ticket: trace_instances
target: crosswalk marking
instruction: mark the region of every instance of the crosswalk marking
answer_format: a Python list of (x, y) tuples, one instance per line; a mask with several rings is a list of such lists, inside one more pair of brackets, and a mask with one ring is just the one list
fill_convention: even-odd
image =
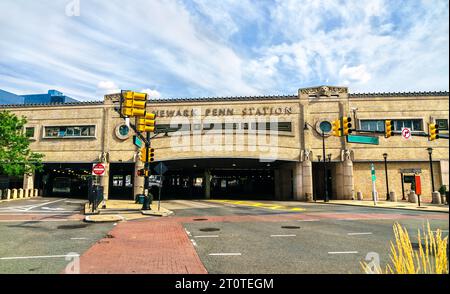
[(230, 204), (235, 205), (247, 206), (252, 207), (266, 209), (274, 210), (287, 211), (294, 211), (298, 212), (306, 210), (304, 208), (296, 207), (291, 207), (285, 206), (278, 204), (273, 204), (257, 202), (236, 200), (209, 200), (209, 202), (213, 202), (225, 204), (230, 205)]

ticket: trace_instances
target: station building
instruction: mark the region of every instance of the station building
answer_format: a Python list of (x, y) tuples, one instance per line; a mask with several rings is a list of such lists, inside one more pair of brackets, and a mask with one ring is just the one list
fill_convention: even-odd
[[(449, 92), (369, 93), (349, 93), (347, 87), (321, 86), (300, 89), (296, 95), (278, 96), (196, 98), (182, 99), (159, 99), (148, 102), (148, 110), (156, 114), (156, 132), (152, 135), (151, 144), (155, 151), (153, 167), (162, 161), (168, 169), (163, 178), (162, 199), (205, 199), (213, 198), (298, 200), (306, 201), (323, 199), (326, 186), (331, 199), (355, 199), (358, 191), (367, 199), (371, 199), (372, 188), (371, 165), (375, 166), (376, 186), (380, 199), (385, 199), (387, 194), (384, 158), (386, 154), (389, 191), (395, 191), (398, 199), (414, 188), (414, 174), (421, 174), (424, 201), (432, 198), (431, 166), (433, 171), (435, 191), (449, 182), (449, 166), (448, 139), (429, 140), (419, 134), (427, 134), (429, 123), (437, 123), (441, 134), (448, 136)], [(120, 94), (105, 95), (104, 101), (0, 105), (0, 110), (7, 110), (28, 119), (26, 131), (30, 138), (32, 151), (44, 153), (44, 170), (33, 175), (16, 178), (0, 176), (0, 188), (37, 188), (43, 196), (57, 196), (87, 198), (87, 184), (94, 163), (104, 163), (107, 172), (100, 180), (104, 188), (105, 199), (132, 199), (143, 191), (144, 178), (136, 175), (143, 165), (139, 158), (139, 149), (133, 142), (134, 133), (117, 112)], [(392, 120), (394, 136), (386, 139), (383, 134), (363, 133), (375, 137), (374, 144), (348, 143), (345, 137), (331, 136), (331, 122), (343, 116), (351, 117), (354, 128), (367, 131), (384, 131), (384, 120)], [(410, 140), (403, 139), (400, 133), (403, 127), (411, 128), (412, 136)], [(325, 159), (322, 153), (325, 144)]]

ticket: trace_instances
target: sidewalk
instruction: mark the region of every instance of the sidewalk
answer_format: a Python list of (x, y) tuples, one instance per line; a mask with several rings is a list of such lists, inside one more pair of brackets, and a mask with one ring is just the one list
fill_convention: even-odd
[(100, 219), (107, 218), (113, 215), (124, 220), (130, 220), (146, 218), (150, 216), (167, 216), (173, 214), (173, 212), (161, 206), (160, 206), (158, 210), (158, 201), (153, 201), (151, 205), (151, 210), (147, 211), (141, 211), (143, 204), (137, 204), (132, 200), (106, 200), (106, 208), (102, 208), (102, 203), (99, 207), (99, 214), (91, 217)]
[(361, 206), (368, 207), (385, 208), (398, 209), (415, 210), (435, 212), (440, 212), (449, 213), (449, 205), (439, 205), (428, 203), (421, 203), (420, 208), (417, 203), (412, 203), (404, 201), (393, 202), (387, 201), (378, 201), (376, 206), (372, 200), (331, 200), (326, 203), (322, 201), (318, 201), (317, 203), (332, 204), (342, 205)]

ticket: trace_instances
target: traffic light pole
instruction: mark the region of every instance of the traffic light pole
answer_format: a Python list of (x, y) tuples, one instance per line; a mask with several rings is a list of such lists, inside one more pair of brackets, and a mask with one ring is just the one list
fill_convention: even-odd
[(323, 151), (323, 158), (324, 176), (324, 183), (325, 193), (325, 197), (324, 201), (327, 202), (329, 201), (328, 196), (328, 180), (326, 163), (326, 159), (325, 142), (325, 135), (323, 131), (322, 130), (321, 137), (322, 135)]
[(144, 190), (145, 200), (143, 205), (142, 210), (151, 210), (151, 206), (152, 200), (151, 194), (149, 190), (149, 172), (150, 166), (149, 159), (150, 139), (150, 133), (148, 132), (147, 131), (146, 136), (145, 144), (146, 150), (145, 163), (144, 168), (145, 172), (144, 183)]

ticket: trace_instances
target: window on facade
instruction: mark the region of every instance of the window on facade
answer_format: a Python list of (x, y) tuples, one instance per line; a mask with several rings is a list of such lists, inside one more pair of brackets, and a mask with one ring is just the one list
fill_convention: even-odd
[(25, 134), (27, 138), (34, 138), (35, 136), (35, 128), (33, 127), (26, 127), (25, 130)]
[(384, 120), (361, 120), (360, 125), (362, 130), (369, 131), (384, 131)]
[(95, 135), (95, 126), (59, 126), (57, 127), (45, 127), (45, 137), (48, 138), (61, 138), (82, 137), (94, 137)]
[[(401, 132), (402, 128), (409, 128), (413, 131), (423, 131), (423, 127), (422, 120), (420, 119), (406, 119), (404, 120), (392, 120), (393, 130), (394, 131), (396, 131)], [(385, 125), (385, 120), (361, 120), (360, 123), (361, 129), (367, 131), (384, 131)]]
[(394, 131), (399, 131), (399, 133), (402, 129), (403, 128), (408, 128), (412, 130), (413, 131), (423, 131), (422, 120), (420, 119), (408, 119), (404, 120), (392, 120), (393, 128)]
[(439, 130), (449, 130), (448, 124), (448, 120), (446, 119), (436, 119), (436, 123)]

